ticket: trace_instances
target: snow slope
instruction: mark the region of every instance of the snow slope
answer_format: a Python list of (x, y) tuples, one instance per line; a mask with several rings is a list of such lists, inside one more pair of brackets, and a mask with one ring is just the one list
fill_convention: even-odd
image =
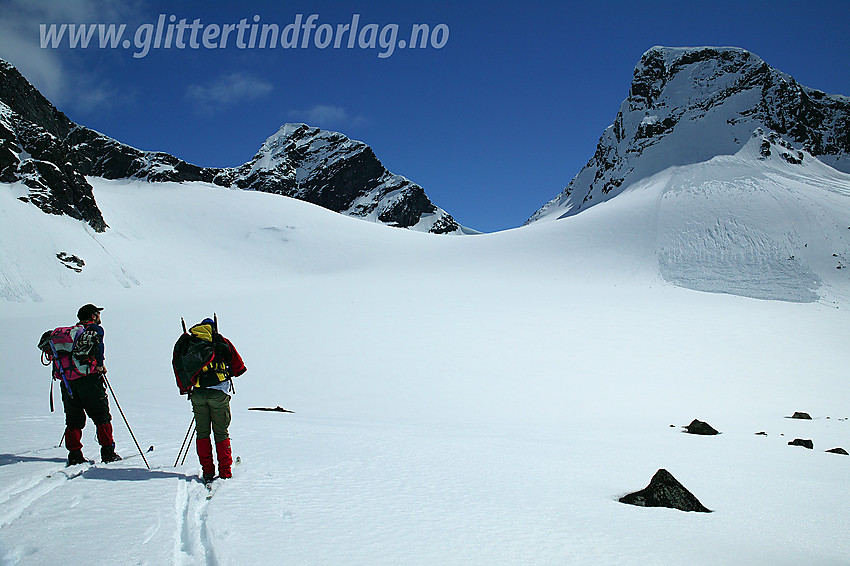
[[(69, 218), (49, 216), (15, 198), (16, 184), (0, 189), (1, 345), (5, 365), (0, 402), (0, 556), (6, 564), (53, 564), (59, 562), (162, 564), (848, 564), (848, 457), (824, 452), (839, 445), (850, 450), (849, 394), (850, 273), (835, 266), (848, 256), (848, 177), (805, 157), (801, 168), (760, 154), (761, 139), (735, 156), (664, 171), (575, 217), (490, 235), (444, 238), (365, 223), (292, 199), (207, 185), (88, 179), (110, 229), (100, 234)], [(142, 447), (155, 445), (148, 472), (139, 456), (65, 477), (61, 413), (48, 412), (48, 370), (39, 366), (35, 342), (44, 329), (70, 322), (80, 304), (103, 304), (110, 381)], [(231, 437), (243, 463), (209, 502), (198, 482), (196, 456), (172, 467), (192, 414), (173, 383), (169, 360), (182, 315), (190, 323), (214, 313), (243, 356), (249, 371), (236, 382)], [(706, 515), (622, 505), (618, 497), (644, 487), (658, 468), (666, 468), (714, 512)], [(682, 434), (678, 428), (698, 417), (724, 433), (713, 438)], [(129, 457), (136, 449), (113, 402), (118, 452)], [(55, 256), (63, 251), (84, 261), (81, 272), (73, 271)], [(85, 454), (96, 456), (93, 426), (84, 431)], [(296, 414), (253, 412), (248, 407), (279, 405)], [(797, 437), (814, 439), (814, 451), (786, 445)], [(786, 420), (794, 411), (810, 412), (813, 421)]]

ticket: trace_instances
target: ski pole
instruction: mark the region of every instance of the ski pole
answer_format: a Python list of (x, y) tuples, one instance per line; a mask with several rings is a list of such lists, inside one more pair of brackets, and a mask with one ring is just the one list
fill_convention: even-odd
[(187, 442), (195, 420), (194, 414), (193, 418), (188, 428), (179, 452), (175, 461), (174, 467), (176, 467), (185, 448), (188, 452)]
[(62, 436), (58, 445), (58, 447), (61, 447), (64, 441), (66, 435), (67, 429), (66, 429)]
[(150, 467), (140, 447), (122, 410), (115, 394), (108, 379), (107, 378), (105, 372), (102, 376), (104, 381), (107, 385), (127, 427), (141, 456), (145, 463), (147, 468), (150, 469)]
[(185, 462), (185, 460), (189, 452), (189, 449), (193, 440), (195, 436), (196, 429), (193, 429), (192, 434), (190, 438), (189, 443), (185, 452), (182, 459), (181, 464), (182, 466)]

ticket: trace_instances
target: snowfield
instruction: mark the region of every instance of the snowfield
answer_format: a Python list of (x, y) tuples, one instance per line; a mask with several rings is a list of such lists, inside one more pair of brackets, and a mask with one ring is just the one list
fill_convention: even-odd
[[(89, 179), (110, 229), (100, 235), (68, 217), (49, 216), (15, 198), (24, 191), (17, 185), (0, 187), (0, 341), (4, 362), (0, 408), (0, 555), (4, 564), (471, 564), (850, 564), (850, 457), (824, 452), (838, 446), (850, 450), (850, 315), (850, 178), (806, 156), (801, 166), (758, 155), (750, 143), (737, 155), (663, 171), (574, 217), (483, 236), (441, 237), (369, 224), (284, 197), (203, 185)], [(49, 413), (49, 370), (40, 365), (36, 343), (43, 330), (73, 323), (77, 308), (88, 301), (102, 306), (110, 382), (143, 450), (152, 470), (143, 464), (113, 401), (111, 405), (120, 462), (66, 469), (61, 406)], [(244, 358), (249, 371), (236, 381), (230, 437), (242, 462), (208, 501), (193, 448), (184, 465), (172, 466), (191, 419), (190, 406), (178, 395), (169, 361), (183, 316), (190, 325), (213, 313)], [(623, 505), (617, 498), (645, 487), (658, 468), (666, 468), (714, 513), (704, 514)], [(723, 434), (704, 438), (680, 432), (694, 418), (707, 421)], [(84, 454), (98, 455), (92, 424), (84, 429)], [(85, 261), (79, 274), (56, 258), (61, 251)], [(249, 407), (279, 405), (296, 414), (248, 411)], [(813, 439), (814, 450), (787, 445), (794, 438)], [(812, 414), (812, 421), (787, 419), (797, 410)]]

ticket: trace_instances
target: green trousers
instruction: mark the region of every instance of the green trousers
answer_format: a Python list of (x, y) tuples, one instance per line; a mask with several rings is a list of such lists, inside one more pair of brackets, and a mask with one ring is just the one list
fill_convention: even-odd
[(210, 437), (211, 428), (216, 443), (229, 439), (228, 428), (231, 421), (230, 396), (222, 391), (211, 389), (193, 389), (191, 396), (191, 400), (195, 417), (197, 439), (204, 439)]

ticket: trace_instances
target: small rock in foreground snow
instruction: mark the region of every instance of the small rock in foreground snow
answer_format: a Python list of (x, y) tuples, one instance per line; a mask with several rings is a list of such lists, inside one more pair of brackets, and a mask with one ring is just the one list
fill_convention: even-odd
[(620, 502), (633, 505), (647, 507), (665, 507), (677, 509), (684, 511), (707, 512), (712, 512), (706, 507), (665, 469), (659, 469), (645, 489), (625, 496), (619, 499)]
[(812, 418), (808, 413), (802, 412), (795, 412), (790, 418), (794, 419), (811, 420), (812, 420)]
[(686, 432), (690, 434), (703, 435), (716, 435), (720, 433), (710, 425), (708, 423), (694, 419), (688, 426), (684, 427)]

